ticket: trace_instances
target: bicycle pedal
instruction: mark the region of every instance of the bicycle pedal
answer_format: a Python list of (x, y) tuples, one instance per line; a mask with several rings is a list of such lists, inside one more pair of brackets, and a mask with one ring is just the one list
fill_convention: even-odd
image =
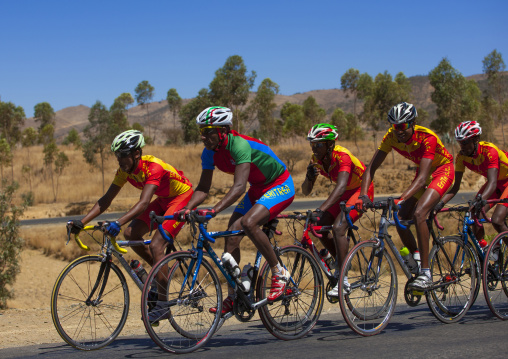
[(155, 322), (154, 322), (150, 324), (152, 328), (153, 327), (158, 327), (160, 323), (159, 321)]
[(423, 296), (424, 294), (424, 292), (423, 291), (413, 290), (412, 293), (413, 295), (418, 296)]

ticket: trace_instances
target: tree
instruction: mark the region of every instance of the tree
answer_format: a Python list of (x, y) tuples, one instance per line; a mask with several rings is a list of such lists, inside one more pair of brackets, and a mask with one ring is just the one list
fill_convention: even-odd
[(39, 123), (39, 131), (43, 129), (47, 125), (52, 125), (54, 129), (56, 124), (55, 119), (55, 113), (51, 105), (47, 102), (42, 102), (34, 105), (34, 115), (35, 121)]
[(486, 92), (487, 96), (491, 97), (497, 102), (498, 106), (490, 106), (492, 111), (496, 111), (496, 117), (497, 123), (500, 123), (503, 136), (503, 146), (506, 147), (506, 143), (504, 131), (505, 113), (503, 105), (506, 99), (507, 89), (506, 74), (503, 72), (507, 69), (501, 54), (495, 49), (483, 59), (483, 71), (487, 76), (489, 86)]
[[(105, 190), (105, 186), (104, 169), (106, 157), (112, 154), (110, 149), (111, 143), (114, 138), (118, 133), (114, 132), (109, 112), (105, 106), (99, 101), (97, 101), (90, 110), (88, 118), (89, 123), (84, 130), (84, 136), (86, 140), (83, 146), (83, 155), (87, 163), (93, 167), (98, 167), (101, 171), (102, 175), (103, 191)], [(96, 158), (96, 154), (99, 158), (99, 162)]]
[(129, 128), (129, 124), (127, 118), (127, 106), (129, 105), (129, 101), (132, 100), (132, 96), (128, 93), (124, 93), (115, 99), (113, 104), (110, 108), (111, 124), (112, 128), (110, 129), (116, 133), (123, 132)]
[(212, 102), (207, 89), (204, 88), (199, 91), (198, 95), (187, 104), (183, 106), (179, 112), (180, 121), (183, 132), (183, 139), (185, 143), (196, 143), (200, 141), (199, 127), (196, 124), (196, 116), (207, 107), (213, 106)]
[(331, 124), (337, 127), (340, 139), (350, 139), (348, 131), (348, 125), (345, 113), (344, 112), (341, 108), (336, 108), (332, 114), (330, 121)]
[(13, 147), (20, 141), (21, 137), (21, 128), (23, 127), (25, 119), (25, 113), (23, 108), (19, 106), (15, 106), (12, 102), (0, 102), (0, 135), (8, 142), (11, 147)]
[(228, 58), (222, 68), (218, 69), (215, 73), (215, 77), (211, 82), (209, 86), (210, 91), (209, 94), (211, 101), (214, 105), (225, 106), (229, 108), (233, 111), (233, 128), (238, 131), (242, 131), (242, 127), (241, 118), (243, 117), (241, 107), (247, 103), (250, 90), (254, 85), (256, 74), (253, 70), (250, 75), (247, 75), (247, 69), (241, 56), (237, 55), (233, 55)]
[(54, 126), (51, 124), (47, 124), (39, 131), (38, 140), (40, 144), (46, 145), (54, 141)]
[(279, 85), (268, 78), (267, 78), (262, 81), (257, 90), (256, 95), (248, 109), (247, 112), (253, 114), (253, 116), (257, 118), (259, 122), (259, 137), (264, 141), (270, 144), (279, 139), (282, 131), (282, 122), (277, 120), (273, 115), (276, 105), (274, 101), (276, 95), (279, 91)]
[(53, 172), (53, 164), (55, 161), (56, 157), (58, 153), (58, 148), (54, 140), (44, 146), (43, 152), (44, 154), (44, 163), (49, 171), (50, 175), (52, 190), (53, 190), (54, 198), (56, 198)]
[(306, 121), (303, 106), (297, 104), (293, 104), (286, 102), (283, 106), (280, 112), (280, 116), (283, 121), (283, 132), (286, 137), (296, 136), (297, 137), (304, 136), (308, 133), (309, 127), (308, 123)]
[(313, 96), (308, 96), (306, 100), (304, 100), (303, 105), (303, 109), (306, 123), (308, 128), (307, 131), (314, 125), (323, 122), (326, 116), (326, 111), (322, 108), (319, 105)]
[(56, 181), (56, 185), (53, 192), (54, 194), (54, 202), (58, 201), (57, 200), (58, 191), (59, 187), (59, 179), (63, 173), (64, 169), (70, 165), (70, 163), (69, 159), (66, 154), (62, 151), (61, 151), (57, 153), (54, 164), (55, 166)]
[(429, 76), (430, 84), (435, 88), (430, 97), (437, 107), (436, 111), (437, 117), (430, 125), (432, 129), (441, 134), (450, 133), (460, 122), (464, 121), (477, 119), (480, 108), (481, 93), (475, 81), (465, 79), (460, 72), (453, 68), (450, 62), (444, 57), (435, 69), (430, 71)]
[[(145, 107), (147, 116), (146, 119), (146, 125), (149, 130), (149, 136), (151, 136), (151, 130), (150, 132), (151, 126), (149, 118), (149, 102), (153, 99), (154, 93), (154, 88), (148, 81), (144, 80), (139, 83), (135, 89), (136, 96), (135, 97), (137, 103), (143, 107)], [(155, 141), (155, 133), (153, 137)]]
[(5, 138), (0, 138), (0, 167), (1, 177), (3, 181), (4, 179), (4, 170), (3, 172), (4, 167), (11, 165), (13, 161), (13, 154), (11, 150), (11, 147), (8, 142)]
[(27, 149), (27, 165), (24, 165), (22, 169), (23, 174), (27, 175), (30, 188), (30, 192), (32, 192), (31, 171), (30, 147), (34, 146), (37, 142), (38, 136), (36, 130), (32, 127), (28, 127), (23, 130), (22, 134), (21, 145)]
[(176, 119), (176, 115), (180, 110), (182, 106), (182, 100), (178, 93), (176, 89), (172, 88), (168, 90), (166, 99), (168, 103), (169, 109), (172, 113), (174, 122), (174, 126), (175, 130), (177, 128)]
[(13, 285), (17, 275), (20, 271), (19, 261), (20, 253), (23, 247), (24, 241), (19, 235), (20, 217), (22, 216), (25, 206), (17, 206), (13, 204), (13, 199), (15, 192), (19, 187), (17, 183), (13, 182), (9, 185), (3, 180), (0, 192), (0, 309), (6, 309), (8, 299), (13, 297)]
[(365, 96), (364, 109), (362, 115), (362, 120), (370, 125), (373, 131), (372, 135), (374, 146), (378, 145), (377, 144), (376, 132), (381, 129), (381, 125), (386, 123), (386, 117), (389, 110), (396, 104), (404, 101), (409, 102), (410, 98), (411, 86), (406, 76), (402, 73), (398, 73), (394, 80), (386, 70), (384, 73), (379, 73), (376, 77), (374, 81), (370, 86), (369, 94)]
[(69, 131), (67, 136), (64, 139), (62, 143), (64, 145), (70, 145), (70, 144), (74, 145), (75, 149), (78, 149), (82, 147), (82, 144), (81, 139), (77, 130), (73, 128)]
[(353, 97), (353, 115), (356, 116), (356, 106), (358, 91), (358, 87), (360, 78), (360, 74), (359, 70), (353, 68), (349, 68), (343, 76), (342, 74), (341, 81), (341, 88), (345, 93), (347, 99), (351, 93)]

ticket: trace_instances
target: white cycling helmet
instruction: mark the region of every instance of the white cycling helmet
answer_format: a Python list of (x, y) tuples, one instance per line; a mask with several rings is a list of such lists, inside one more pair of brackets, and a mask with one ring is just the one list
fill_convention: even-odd
[(472, 137), (481, 135), (482, 131), (482, 130), (478, 122), (474, 121), (467, 121), (460, 123), (455, 130), (455, 137), (457, 141), (462, 141)]
[(116, 136), (112, 143), (111, 148), (112, 151), (115, 152), (129, 153), (135, 150), (142, 148), (145, 144), (143, 135), (140, 131), (134, 130), (128, 130)]
[(415, 106), (409, 103), (403, 102), (396, 105), (388, 112), (388, 121), (392, 124), (401, 124), (411, 122), (415, 120), (417, 116), (417, 112)]
[(232, 126), (233, 115), (231, 110), (229, 108), (218, 106), (215, 106), (204, 109), (196, 118), (196, 123), (201, 126), (202, 125), (227, 126)]

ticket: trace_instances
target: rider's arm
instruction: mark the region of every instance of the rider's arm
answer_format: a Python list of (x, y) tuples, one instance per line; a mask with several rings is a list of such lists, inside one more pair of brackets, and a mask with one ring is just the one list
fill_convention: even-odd
[(482, 194), (482, 198), (484, 199), (488, 199), (493, 194), (496, 189), (497, 185), (498, 172), (499, 172), (498, 168), (489, 168), (487, 171), (487, 183), (485, 188)]
[[(302, 193), (306, 196), (310, 194), (312, 190), (317, 177), (312, 180), (310, 180), (308, 175), (307, 175), (306, 176), (304, 181), (302, 184)], [(314, 163), (311, 161), (308, 166), (310, 166)], [(308, 174), (309, 170), (307, 168), (307, 174)]]
[(195, 208), (201, 204), (207, 197), (211, 187), (213, 175), (213, 170), (209, 169), (203, 169), (202, 172), (199, 183), (194, 192), (191, 198), (185, 207), (182, 208), (187, 209), (191, 209)]
[(382, 151), (378, 149), (375, 153), (368, 166), (362, 178), (361, 192), (360, 195), (366, 195), (369, 187), (374, 177), (375, 172), (384, 161), (387, 155), (387, 152)]
[(122, 188), (114, 184), (111, 184), (107, 191), (95, 204), (89, 212), (85, 216), (81, 221), (85, 225), (108, 209), (115, 197), (116, 197)]
[(140, 196), (140, 200), (126, 213), (117, 220), (121, 226), (129, 222), (133, 219), (137, 217), (145, 211), (149, 204), (158, 187), (157, 185), (153, 184), (146, 184), (144, 187)]
[(442, 202), (445, 204), (449, 202), (458, 192), (460, 188), (461, 183), (464, 172), (455, 171), (455, 177), (454, 183), (452, 187), (442, 198)]
[(349, 172), (345, 171), (341, 171), (338, 175), (337, 182), (336, 186), (328, 198), (319, 208), (324, 212), (332, 206), (339, 200), (346, 190), (347, 184), (349, 177)]
[(232, 205), (236, 201), (238, 200), (243, 193), (245, 193), (247, 183), (250, 172), (250, 163), (247, 162), (236, 165), (235, 170), (234, 179), (234, 183), (232, 187), (224, 197), (223, 199), (216, 204), (213, 208), (217, 214), (218, 213)]
[(418, 175), (408, 188), (401, 194), (401, 199), (409, 199), (425, 186), (426, 181), (430, 174), (433, 159), (429, 158), (422, 158), (420, 162), (419, 170)]

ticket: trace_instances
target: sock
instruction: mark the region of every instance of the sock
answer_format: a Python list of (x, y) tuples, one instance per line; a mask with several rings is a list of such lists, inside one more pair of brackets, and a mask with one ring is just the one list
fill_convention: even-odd
[(282, 275), (283, 273), (284, 268), (278, 263), (274, 268), (273, 270), (272, 268), (273, 275)]
[(425, 275), (430, 279), (431, 279), (431, 275), (430, 270), (429, 268), (422, 268), (420, 273)]

